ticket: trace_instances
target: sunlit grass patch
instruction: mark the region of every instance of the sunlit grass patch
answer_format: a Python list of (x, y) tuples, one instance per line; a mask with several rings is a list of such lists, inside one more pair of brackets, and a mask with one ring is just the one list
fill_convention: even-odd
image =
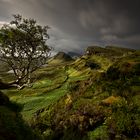
[[(45, 108), (51, 104), (55, 103), (55, 102), (67, 93), (67, 90), (66, 89), (62, 87), (61, 89), (57, 89), (50, 92), (45, 95), (45, 94), (43, 95), (42, 93), (42, 96), (30, 97), (21, 98), (21, 99), (16, 101), (19, 103), (24, 104), (24, 107), (22, 112), (24, 119), (28, 120), (32, 118), (33, 117), (35, 112), (40, 109), (45, 107)], [(25, 101), (22, 101), (23, 100)]]
[(48, 86), (52, 85), (52, 80), (46, 79), (44, 80), (40, 80), (34, 83), (32, 88), (34, 89), (47, 87)]
[[(53, 90), (49, 92), (49, 90), (46, 94), (42, 92), (44, 91), (42, 90), (37, 90), (35, 93), (35, 90), (31, 90), (30, 88), (30, 91), (34, 92), (34, 94), (30, 94), (29, 90), (26, 89), (22, 90), (22, 93), (16, 92), (16, 90), (10, 91), (6, 91), (8, 96), (8, 92), (9, 92), (10, 96), (10, 100), (20, 104), (23, 105), (23, 110), (21, 112), (23, 115), (24, 119), (29, 120), (32, 116), (33, 118), (34, 113), (38, 110), (44, 107), (46, 107), (51, 104), (55, 102), (60, 98), (67, 93), (67, 86), (63, 85), (65, 86), (62, 86), (61, 88)], [(23, 93), (27, 92), (26, 93), (26, 94)], [(11, 95), (12, 93), (14, 95)], [(46, 90), (45, 88), (44, 90)]]
[(70, 76), (78, 76), (81, 72), (73, 68), (69, 68), (67, 72), (69, 75)]

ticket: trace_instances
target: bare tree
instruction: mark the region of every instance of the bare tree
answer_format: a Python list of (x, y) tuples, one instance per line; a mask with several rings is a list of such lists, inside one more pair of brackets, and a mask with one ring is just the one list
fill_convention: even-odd
[(37, 69), (41, 66), (46, 63), (46, 61), (50, 55), (51, 49), (46, 43), (46, 42), (49, 38), (49, 36), (47, 32), (49, 28), (50, 27), (46, 26), (42, 27), (43, 26), (38, 25), (34, 19), (26, 19), (21, 17), (23, 16), (19, 15), (13, 15), (14, 19), (13, 21), (6, 25), (3, 25), (0, 30), (0, 60), (6, 62), (13, 71), (16, 78), (15, 82), (18, 86), (22, 86), (24, 84), (30, 85), (30, 81), (31, 73)]

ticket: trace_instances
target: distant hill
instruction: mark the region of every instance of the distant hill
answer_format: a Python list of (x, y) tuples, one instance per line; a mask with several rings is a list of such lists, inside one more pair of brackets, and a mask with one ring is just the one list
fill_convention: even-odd
[(58, 52), (54, 57), (54, 59), (62, 59), (66, 61), (71, 61), (72, 59), (72, 57), (64, 52)]
[(72, 57), (64, 52), (58, 52), (55, 56), (50, 59), (48, 63), (51, 64), (55, 64), (67, 62), (71, 61), (74, 59)]
[(109, 56), (114, 57), (120, 57), (121, 56), (130, 54), (135, 52), (136, 50), (131, 49), (127, 48), (118, 47), (114, 46), (106, 46), (105, 48), (98, 46), (89, 46), (86, 50), (86, 54), (91, 55), (100, 55), (107, 56), (111, 57)]
[(97, 54), (102, 54), (107, 53), (107, 49), (104, 48), (99, 46), (89, 46), (88, 48), (87, 46), (86, 53), (86, 54), (90, 55)]
[(126, 48), (115, 46), (107, 46), (104, 48), (110, 50), (114, 51), (125, 54), (130, 53), (132, 53), (136, 51), (136, 50), (128, 48)]
[(81, 54), (76, 52), (68, 52), (67, 54), (73, 58), (81, 56)]

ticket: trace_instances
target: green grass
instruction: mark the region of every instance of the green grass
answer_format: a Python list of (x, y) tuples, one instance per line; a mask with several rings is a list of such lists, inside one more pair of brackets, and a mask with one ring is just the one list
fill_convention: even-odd
[(51, 104), (52, 104), (62, 97), (62, 96), (66, 94), (66, 89), (64, 88), (60, 88), (62, 89), (57, 89), (51, 92), (46, 94), (46, 95), (31, 97), (23, 97), (17, 100), (17, 103), (22, 103), (24, 106), (22, 112), (23, 115), (25, 120), (28, 120), (35, 115), (34, 113), (38, 110), (48, 106)]
[[(3, 91), (6, 95), (10, 97), (10, 100), (22, 105), (23, 106), (23, 110), (21, 111), (21, 115), (22, 113), (24, 119), (28, 121), (34, 116), (36, 111), (40, 110), (40, 109), (48, 107), (49, 105), (54, 103), (58, 100), (63, 96), (69, 92), (68, 86), (70, 81), (84, 80), (87, 76), (85, 75), (84, 77), (83, 75), (80, 71), (78, 72), (75, 70), (75, 72), (79, 73), (80, 74), (73, 75), (72, 72), (74, 72), (74, 69), (66, 70), (65, 69), (65, 65), (61, 65), (56, 68), (53, 67), (55, 66), (45, 67), (40, 69), (34, 73), (33, 78), (35, 81), (32, 86), (31, 88), (25, 87), (24, 89), (20, 90), (19, 90), (15, 88), (4, 90)], [(10, 78), (9, 81), (11, 80)]]
[[(99, 139), (103, 140), (114, 139), (132, 139), (139, 138), (140, 123), (139, 118), (140, 113), (139, 111), (140, 107), (139, 98), (140, 100), (139, 93), (140, 90), (139, 85), (139, 58), (135, 56), (126, 57), (122, 57), (121, 59), (114, 63), (107, 58), (102, 56), (92, 56), (88, 58), (88, 56), (84, 56), (83, 58), (80, 58), (66, 68), (69, 79), (67, 80), (67, 84), (69, 88), (68, 94), (59, 100), (59, 101), (45, 109), (37, 115), (36, 123), (35, 126), (41, 126), (40, 124), (46, 125), (48, 127), (46, 129), (53, 127), (54, 134), (49, 134), (50, 136), (53, 135), (57, 137), (57, 130), (62, 131), (62, 138), (60, 135), (60, 139), (66, 138), (64, 134), (69, 134), (70, 138), (74, 139), (73, 133), (78, 129), (83, 135), (83, 131), (89, 140), (95, 140)], [(91, 69), (85, 65), (88, 60), (99, 63), (101, 67), (100, 69)], [(110, 66), (117, 67), (118, 73), (113, 69), (113, 71), (107, 71)], [(113, 79), (111, 76), (108, 76), (113, 74), (117, 77)], [(68, 132), (72, 129), (72, 133)], [(79, 136), (80, 139), (80, 133)]]
[[(67, 77), (63, 67), (55, 69), (51, 67), (47, 68), (49, 69), (43, 68), (39, 69), (35, 74), (38, 78), (40, 80), (36, 80), (31, 88), (27, 88), (27, 87), (21, 90), (16, 89), (12, 88), (14, 89), (3, 90), (4, 93), (10, 97), (10, 100), (18, 103), (22, 105), (23, 107), (23, 109), (21, 113), (23, 114), (23, 118), (26, 120), (30, 120), (33, 116), (36, 111), (42, 108), (46, 107), (51, 104), (55, 102), (60, 98), (67, 93), (67, 86), (64, 84)], [(50, 75), (54, 77), (49, 78), (51, 77), (47, 77), (47, 75)], [(46, 75), (45, 77), (44, 74), (41, 78), (41, 76), (44, 72)]]
[(52, 85), (52, 80), (48, 79), (43, 79), (45, 80), (40, 80), (34, 83), (32, 88), (35, 89), (47, 87)]
[[(25, 87), (24, 89), (20, 90), (18, 90), (14, 88), (6, 90), (3, 90), (4, 93), (10, 97), (10, 100), (18, 103), (22, 105), (23, 106), (23, 110), (21, 111), (21, 115), (22, 113), (24, 119), (28, 121), (34, 116), (36, 111), (40, 110), (40, 109), (48, 107), (49, 105), (54, 103), (58, 100), (63, 96), (69, 93), (69, 83), (72, 82), (80, 81), (85, 80), (89, 78), (91, 74), (91, 72), (90, 68), (87, 68), (83, 66), (84, 62), (81, 61), (81, 58), (78, 62), (77, 60), (73, 67), (69, 66), (68, 65), (66, 69), (65, 66), (68, 64), (61, 64), (58, 66), (53, 66), (43, 67), (34, 72), (32, 77), (33, 79), (33, 84), (31, 88), (29, 88)], [(4, 81), (8, 81), (9, 82), (13, 80), (13, 75), (7, 74), (6, 73), (1, 76)], [(75, 66), (79, 65), (80, 62), (82, 65), (82, 69), (78, 69), (74, 68)]]
[[(36, 111), (44, 107), (46, 107), (51, 104), (55, 102), (60, 98), (68, 92), (65, 91), (67, 91), (65, 86), (61, 87), (60, 89), (56, 89), (50, 92), (46, 93), (42, 93), (42, 91), (41, 89), (39, 93), (39, 91), (33, 94), (29, 94), (34, 91), (24, 89), (24, 92), (23, 90), (21, 94), (21, 91), (14, 90), (8, 91), (3, 91), (8, 95), (9, 95), (11, 101), (13, 101), (22, 105), (23, 107), (23, 109), (21, 113), (23, 114), (23, 118), (26, 120), (30, 120), (33, 116)], [(26, 94), (23, 93), (27, 92), (26, 93)], [(30, 91), (32, 92), (29, 92)]]
[(100, 64), (101, 66), (101, 71), (105, 71), (110, 67), (112, 63), (111, 60), (105, 57), (101, 56), (95, 56), (95, 55), (91, 57), (90, 60), (94, 61)]
[[(21, 90), (13, 89), (7, 90), (3, 90), (4, 93), (10, 97), (11, 101), (17, 102), (18, 103), (22, 105), (23, 105), (23, 109), (21, 113), (22, 113), (24, 119), (28, 121), (35, 115), (34, 113), (38, 110), (44, 108), (45, 108), (51, 104), (55, 103), (58, 100), (63, 96), (69, 92), (67, 87), (68, 87), (70, 81), (84, 80), (85, 78), (85, 76), (77, 77), (70, 77), (68, 81), (65, 83), (63, 83), (66, 78), (66, 77), (64, 74), (63, 77), (58, 77), (58, 78), (53, 80), (47, 79), (40, 80), (35, 82), (32, 87), (33, 88), (25, 88)], [(57, 90), (57, 83), (59, 88)]]
[[(49, 130), (49, 132), (54, 131), (54, 135), (58, 133), (57, 129), (64, 133), (64, 139), (68, 134), (70, 137), (74, 134), (75, 130), (78, 130), (86, 135), (89, 140), (96, 139), (109, 139), (110, 134), (110, 128), (113, 128), (116, 136), (122, 136), (122, 134), (127, 137), (133, 136), (133, 132), (136, 137), (136, 133), (139, 132), (139, 109), (140, 105), (139, 101), (140, 97), (139, 95), (140, 89), (139, 83), (140, 79), (139, 74), (139, 57), (131, 55), (132, 56), (123, 57), (114, 63), (109, 58), (102, 56), (86, 56), (86, 55), (69, 64), (65, 64), (53, 65), (47, 67), (43, 67), (34, 72), (32, 77), (33, 81), (31, 89), (26, 87), (22, 90), (18, 90), (14, 88), (3, 90), (4, 93), (10, 97), (10, 100), (22, 105), (23, 107), (21, 113), (24, 119), (32, 124), (32, 118), (35, 126), (34, 128), (36, 128), (43, 133)], [(138, 127), (135, 130), (135, 132), (129, 131), (130, 133), (123, 134), (123, 130), (126, 133), (131, 125), (129, 122), (133, 123), (130, 118), (134, 118), (136, 120), (134, 124)], [(86, 64), (88, 61), (99, 64), (100, 66), (98, 69), (87, 66)], [(135, 126), (134, 126), (129, 129), (133, 130)], [(42, 125), (45, 125), (45, 128), (42, 128)], [(55, 126), (54, 130), (50, 129)], [(119, 116), (121, 113), (122, 117)], [(110, 66), (111, 66), (112, 64), (112, 70)], [(63, 132), (66, 130), (68, 132)]]

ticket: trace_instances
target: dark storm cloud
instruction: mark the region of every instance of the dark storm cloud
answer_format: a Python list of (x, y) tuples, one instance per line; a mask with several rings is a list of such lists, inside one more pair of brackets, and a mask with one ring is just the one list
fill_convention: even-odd
[(58, 50), (62, 50), (66, 51), (73, 50), (77, 51), (81, 50), (89, 45), (96, 44), (103, 45), (112, 44), (116, 44), (133, 48), (139, 48), (140, 44), (140, 27), (139, 29), (140, 21), (140, 13), (139, 7), (140, 3), (139, 0), (79, 0), (21, 0), (0, 0), (0, 21), (4, 21), (8, 18), (14, 13), (20, 13), (27, 17), (32, 17), (36, 19), (40, 23), (44, 25), (47, 24), (51, 26), (52, 28), (49, 33), (50, 33), (51, 37), (49, 44), (53, 46)]

